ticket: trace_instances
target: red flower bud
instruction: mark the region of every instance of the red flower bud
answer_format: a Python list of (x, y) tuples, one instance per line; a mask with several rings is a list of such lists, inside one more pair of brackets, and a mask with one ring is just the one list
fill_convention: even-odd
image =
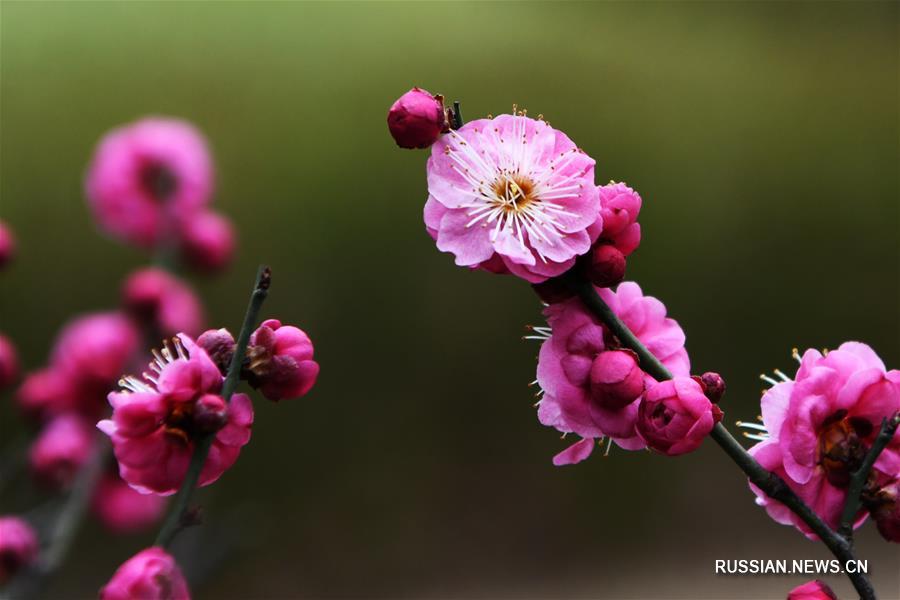
[(443, 97), (439, 95), (432, 96), (428, 91), (415, 87), (408, 92), (401, 96), (390, 108), (387, 120), (391, 135), (400, 147), (409, 149), (418, 148), (427, 148), (436, 142), (442, 132), (449, 129), (443, 104)]
[(719, 402), (726, 390), (726, 385), (723, 378), (718, 373), (712, 372), (706, 372), (700, 376), (694, 378), (700, 385), (708, 399), (715, 404)]
[(636, 400), (644, 392), (644, 374), (639, 366), (637, 355), (629, 350), (614, 350), (601, 352), (594, 360), (591, 366), (589, 378), (592, 399), (605, 409), (612, 410), (621, 409)]
[(585, 265), (586, 276), (595, 285), (599, 287), (611, 287), (621, 282), (625, 275), (626, 263), (625, 255), (612, 244), (599, 244), (592, 249)]

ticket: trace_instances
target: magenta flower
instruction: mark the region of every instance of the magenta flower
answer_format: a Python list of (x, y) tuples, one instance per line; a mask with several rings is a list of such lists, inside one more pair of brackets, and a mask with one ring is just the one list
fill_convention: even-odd
[(495, 118), (472, 121), (456, 131), (451, 131), (435, 143), (427, 166), (429, 197), (424, 210), (426, 229), (436, 241), (438, 249), (455, 255), (456, 264), (501, 273), (509, 272), (534, 284), (563, 273), (573, 265), (576, 257), (587, 252), (599, 231), (592, 236), (588, 230), (599, 218), (598, 192), (594, 182), (594, 160), (578, 149), (566, 135), (543, 122), (520, 115), (502, 115)]
[[(882, 420), (900, 411), (900, 370), (886, 371), (883, 363), (869, 346), (856, 342), (848, 342), (824, 355), (815, 350), (807, 350), (802, 357), (795, 379), (791, 380), (779, 372), (782, 381), (774, 384), (761, 398), (763, 425), (746, 424), (756, 432), (748, 436), (761, 441), (749, 451), (763, 467), (780, 475), (791, 488), (832, 528), (838, 528), (851, 473), (857, 469), (880, 428)], [(794, 525), (810, 538), (816, 538), (806, 524), (783, 505), (772, 500), (751, 483), (758, 502), (778, 523)], [(876, 474), (894, 478), (900, 472), (900, 431), (873, 465)], [(854, 525), (860, 526), (868, 514), (861, 510)]]
[(161, 496), (139, 493), (122, 480), (118, 474), (107, 474), (99, 483), (92, 498), (91, 508), (94, 515), (106, 528), (115, 533), (124, 534), (143, 531), (155, 525), (164, 514), (167, 500)]
[[(545, 308), (550, 330), (538, 329), (547, 336), (540, 350), (536, 379), (544, 393), (539, 403), (538, 416), (542, 424), (552, 426), (565, 433), (575, 433), (585, 439), (553, 459), (556, 465), (569, 464), (582, 460), (590, 454), (594, 440), (607, 437), (625, 449), (633, 450), (645, 447), (635, 428), (640, 397), (644, 386), (634, 382), (628, 352), (610, 356), (607, 351), (621, 351), (620, 343), (576, 297)], [(648, 349), (676, 376), (689, 376), (689, 359), (684, 346), (685, 336), (677, 322), (666, 316), (665, 306), (657, 299), (643, 295), (639, 286), (632, 282), (623, 282), (615, 291), (605, 288), (596, 290), (614, 312), (635, 334)], [(621, 382), (613, 394), (599, 388), (604, 383), (615, 384), (617, 380)], [(643, 383), (648, 385), (656, 382), (644, 373)], [(632, 394), (630, 401), (621, 395)], [(617, 359), (604, 365), (608, 358)]]
[(828, 585), (819, 580), (813, 580), (794, 588), (788, 593), (787, 600), (838, 600), (837, 597)]
[(127, 311), (141, 322), (150, 327), (153, 332), (164, 337), (170, 337), (181, 331), (192, 336), (201, 332), (204, 319), (202, 306), (191, 288), (185, 283), (162, 269), (156, 268), (145, 268), (131, 274), (124, 283), (122, 294), (123, 303)]
[(70, 485), (83, 465), (88, 461), (95, 443), (95, 431), (89, 422), (82, 416), (70, 413), (56, 417), (46, 425), (32, 445), (29, 452), (29, 466), (34, 477), (42, 484), (51, 488), (65, 488)]
[(96, 399), (84, 398), (74, 390), (65, 374), (59, 368), (47, 367), (27, 374), (16, 392), (16, 401), (21, 411), (29, 418), (36, 421), (41, 421), (66, 412), (79, 410), (83, 401), (87, 402), (91, 407), (92, 412), (96, 412), (96, 406), (100, 404)]
[(168, 231), (167, 222), (173, 219), (182, 219), (209, 203), (213, 184), (213, 168), (205, 140), (191, 124), (177, 119), (152, 117), (119, 127), (105, 135), (98, 145), (88, 172), (85, 186), (89, 204), (101, 229), (116, 238), (146, 248), (153, 247)]
[(235, 247), (235, 232), (230, 220), (220, 214), (210, 211), (202, 211), (181, 220), (178, 230), (179, 242), (184, 258), (194, 267), (199, 270), (213, 272), (218, 271), (227, 266), (233, 258)]
[(653, 384), (645, 393), (639, 407), (636, 428), (639, 435), (649, 448), (669, 456), (675, 456), (696, 450), (722, 416), (721, 410), (709, 401), (700, 384), (692, 378), (681, 376), (673, 379)]
[(409, 149), (420, 149), (429, 147), (439, 138), (441, 133), (448, 130), (449, 126), (446, 120), (442, 96), (432, 94), (415, 86), (408, 92), (402, 95), (390, 108), (387, 119), (390, 132), (399, 147)]
[(17, 381), (19, 374), (19, 362), (17, 353), (15, 347), (9, 338), (0, 333), (0, 390), (4, 389)]
[(642, 200), (639, 194), (625, 184), (612, 182), (607, 185), (598, 187), (600, 203), (600, 219), (590, 227), (591, 234), (598, 238), (599, 243), (611, 244), (625, 256), (631, 254), (639, 245), (641, 238), (641, 229), (637, 220), (642, 204)]
[(25, 520), (12, 516), (0, 516), (0, 584), (7, 582), (20, 570), (34, 563), (38, 556), (39, 545), (37, 537), (32, 527)]
[(275, 319), (270, 319), (263, 322), (259, 328), (251, 334), (248, 350), (250, 378), (249, 383), (260, 390), (267, 399), (276, 400), (295, 398), (305, 395), (315, 383), (319, 373), (319, 365), (313, 358), (313, 345), (307, 334), (302, 330), (293, 326), (285, 326)]
[(142, 380), (129, 376), (120, 380), (124, 391), (109, 393), (109, 401), (113, 408), (112, 418), (98, 422), (98, 428), (110, 437), (122, 478), (139, 492), (169, 495), (177, 491), (185, 475), (199, 435), (216, 432), (211, 449), (200, 475), (199, 485), (204, 486), (214, 482), (237, 460), (240, 450), (250, 439), (253, 411), (251, 401), (245, 394), (234, 394), (227, 406), (218, 395), (224, 378), (206, 353), (188, 337), (182, 334), (173, 339), (173, 349), (166, 344), (160, 352), (154, 352), (155, 359)]
[(0, 221), (0, 269), (6, 267), (13, 259), (15, 255), (16, 247), (15, 237), (12, 231), (5, 222)]
[(191, 600), (186, 581), (174, 558), (160, 547), (152, 547), (141, 551), (120, 566), (100, 592), (100, 600)]

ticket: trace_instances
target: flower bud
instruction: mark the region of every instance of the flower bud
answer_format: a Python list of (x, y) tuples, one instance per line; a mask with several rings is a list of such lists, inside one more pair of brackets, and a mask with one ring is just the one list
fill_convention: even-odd
[(10, 228), (2, 221), (0, 221), (0, 269), (1, 269), (8, 265), (12, 260), (14, 258), (16, 245), (14, 236)]
[(586, 276), (595, 285), (599, 287), (612, 287), (621, 282), (625, 274), (626, 260), (624, 254), (611, 244), (597, 244), (591, 251), (587, 258), (585, 269)]
[(429, 147), (436, 142), (441, 133), (449, 129), (443, 104), (443, 96), (432, 94), (415, 86), (408, 92), (401, 96), (390, 108), (387, 119), (390, 132), (398, 146), (409, 149), (421, 149)]
[(189, 286), (164, 270), (156, 268), (146, 268), (135, 272), (128, 277), (123, 286), (122, 300), (126, 310), (136, 319), (153, 327), (160, 336), (170, 337), (180, 332), (193, 336), (197, 334), (202, 326), (203, 318), (201, 304)]
[(248, 381), (252, 386), (259, 388), (265, 397), (275, 401), (288, 398), (295, 398), (306, 394), (316, 381), (319, 371), (319, 365), (313, 358), (313, 345), (307, 334), (301, 329), (291, 326), (284, 326), (277, 319), (270, 319), (263, 322), (259, 328), (251, 335), (247, 352), (249, 362), (246, 370)]
[(596, 356), (591, 366), (589, 379), (592, 400), (604, 408), (610, 410), (618, 410), (631, 403), (641, 395), (644, 389), (644, 374), (639, 366), (636, 354), (629, 350), (612, 350), (602, 352)]
[(37, 559), (39, 546), (37, 537), (32, 527), (22, 519), (11, 516), (0, 516), (0, 586), (8, 581), (20, 570), (30, 565)]
[(235, 237), (232, 224), (227, 218), (214, 212), (204, 211), (183, 220), (180, 229), (180, 237), (181, 249), (186, 260), (194, 267), (199, 270), (212, 272), (220, 270), (231, 262), (235, 247)]
[(787, 600), (838, 600), (837, 597), (828, 585), (819, 580), (812, 580), (793, 589), (788, 593)]
[(66, 414), (55, 418), (43, 429), (31, 447), (29, 453), (29, 466), (36, 480), (43, 485), (53, 489), (67, 488), (90, 456), (95, 440), (93, 427), (81, 417), (70, 414)]
[(708, 399), (715, 404), (719, 402), (726, 390), (726, 385), (723, 378), (718, 373), (712, 372), (707, 372), (695, 378), (700, 385)]
[(214, 433), (226, 425), (228, 420), (228, 407), (223, 398), (214, 394), (205, 394), (197, 400), (194, 407), (193, 420), (194, 427), (197, 432), (204, 434)]
[(19, 371), (19, 362), (15, 348), (9, 339), (0, 333), (0, 390), (7, 387), (13, 383), (18, 379)]
[(204, 350), (218, 367), (223, 376), (227, 375), (228, 370), (234, 353), (236, 343), (233, 337), (228, 330), (224, 328), (216, 330), (208, 330), (202, 334), (197, 340), (197, 344)]
[(549, 304), (553, 304), (565, 301), (574, 296), (574, 293), (566, 282), (558, 278), (552, 278), (538, 284), (532, 284), (532, 288), (544, 303)]
[(879, 532), (886, 541), (900, 543), (900, 480), (895, 480), (878, 490), (875, 494), (873, 502), (869, 503), (871, 507), (870, 511)]
[(636, 426), (637, 432), (649, 447), (658, 452), (671, 456), (682, 454), (696, 450), (713, 427), (722, 417), (722, 411), (706, 397), (699, 383), (688, 377), (678, 377), (655, 384), (646, 391), (640, 404)]
[(151, 547), (140, 552), (121, 565), (100, 593), (100, 600), (130, 600), (134, 598), (146, 598), (172, 600), (189, 600), (190, 596), (186, 581), (174, 558), (160, 547)]

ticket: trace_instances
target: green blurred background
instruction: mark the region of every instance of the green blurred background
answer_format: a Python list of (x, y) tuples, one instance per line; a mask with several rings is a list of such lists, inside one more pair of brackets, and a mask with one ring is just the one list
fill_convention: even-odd
[[(597, 181), (624, 180), (642, 193), (644, 243), (629, 262), (629, 276), (666, 304), (685, 329), (695, 371), (719, 370), (730, 384), (724, 404), (728, 423), (758, 414), (759, 372), (792, 367), (791, 347), (832, 347), (849, 338), (868, 341), (892, 367), (900, 366), (898, 208), (898, 3), (879, 2), (478, 3), (65, 3), (4, 1), (2, 9), (2, 158), (0, 214), (19, 234), (20, 258), (0, 279), (0, 328), (17, 342), (27, 367), (42, 365), (54, 333), (72, 314), (115, 306), (119, 282), (148, 257), (96, 234), (83, 200), (82, 177), (96, 140), (111, 127), (151, 113), (189, 118), (207, 134), (217, 162), (216, 207), (235, 219), (241, 241), (236, 265), (222, 277), (194, 280), (208, 308), (210, 325), (237, 328), (257, 263), (271, 264), (275, 282), (264, 313), (303, 326), (314, 339), (323, 374), (305, 399), (276, 405), (259, 400), (253, 440), (231, 472), (203, 494), (207, 523), (184, 537), (175, 550), (189, 572), (197, 598), (305, 597), (730, 598), (780, 597), (809, 576), (716, 577), (714, 558), (829, 558), (824, 548), (769, 520), (734, 467), (713, 443), (677, 460), (620, 451), (560, 470), (549, 459), (566, 444), (536, 421), (531, 388), (538, 346), (520, 341), (525, 323), (541, 323), (539, 302), (522, 281), (459, 269), (427, 237), (422, 222), (427, 152), (396, 149), (384, 125), (388, 106), (413, 84), (461, 101), (466, 118), (507, 111), (514, 102), (546, 117), (598, 160)], [(116, 539), (89, 523), (48, 597), (91, 597), (120, 562), (152, 540), (152, 534)], [(868, 525), (858, 544), (884, 597), (900, 596), (897, 547), (884, 545)], [(7, 440), (21, 425), (8, 400), (0, 408), (0, 434)], [(841, 577), (824, 577), (843, 597), (850, 589)]]

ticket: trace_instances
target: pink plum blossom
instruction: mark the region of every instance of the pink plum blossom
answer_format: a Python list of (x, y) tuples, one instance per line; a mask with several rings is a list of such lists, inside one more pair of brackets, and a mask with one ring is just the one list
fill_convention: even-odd
[(0, 517), (0, 585), (4, 584), (19, 571), (35, 562), (38, 557), (39, 546), (37, 537), (32, 527), (21, 518), (6, 515)]
[[(549, 306), (545, 310), (550, 330), (538, 329), (548, 334), (540, 349), (537, 380), (543, 392), (538, 411), (538, 417), (542, 424), (554, 427), (564, 433), (574, 433), (585, 439), (555, 458), (554, 464), (570, 464), (588, 457), (596, 439), (609, 437), (622, 448), (633, 450), (646, 447), (635, 429), (641, 393), (645, 385), (656, 383), (650, 376), (643, 374), (643, 385), (636, 385), (630, 372), (632, 368), (627, 353), (604, 366), (608, 350), (621, 351), (620, 343), (591, 312), (587, 310), (577, 297)], [(615, 291), (603, 287), (596, 290), (614, 312), (635, 334), (648, 349), (676, 376), (689, 376), (689, 359), (684, 346), (685, 336), (677, 322), (666, 316), (666, 308), (658, 299), (644, 295), (637, 283), (623, 282)], [(634, 394), (630, 401), (626, 398), (606, 398), (596, 390), (602, 379), (614, 383), (617, 379), (623, 383), (621, 390)], [(594, 390), (591, 389), (592, 370), (594, 374)], [(602, 365), (594, 367), (599, 357)]]
[(184, 282), (162, 269), (156, 268), (145, 268), (131, 274), (124, 283), (122, 294), (123, 303), (127, 311), (141, 322), (149, 326), (153, 332), (165, 337), (170, 337), (181, 331), (191, 335), (199, 334), (202, 328), (204, 317), (201, 304), (191, 288)]
[(6, 267), (14, 258), (16, 250), (16, 244), (15, 237), (11, 230), (5, 222), (0, 221), (0, 269)]
[(194, 126), (185, 121), (170, 118), (150, 117), (117, 128), (105, 135), (99, 143), (88, 171), (85, 186), (89, 204), (100, 228), (110, 235), (123, 241), (147, 248), (157, 245), (164, 236), (170, 235), (171, 222), (188, 217), (209, 203), (213, 185), (213, 167), (204, 138)]
[(75, 392), (66, 375), (59, 368), (47, 367), (27, 374), (16, 392), (16, 401), (23, 414), (32, 420), (39, 421), (45, 420), (53, 416), (80, 409), (81, 400), (85, 400), (91, 405), (91, 411), (96, 413), (96, 406), (92, 406), (100, 403), (95, 399), (83, 398)]
[(251, 334), (247, 353), (249, 360), (248, 368), (251, 374), (249, 381), (253, 386), (258, 387), (265, 397), (271, 400), (276, 400), (295, 398), (305, 395), (315, 383), (319, 373), (319, 365), (313, 358), (313, 345), (308, 335), (302, 330), (294, 326), (286, 325), (275, 319), (270, 319), (263, 322), (259, 328)]
[(81, 468), (88, 460), (95, 445), (95, 431), (89, 422), (82, 416), (70, 413), (56, 417), (46, 425), (32, 445), (29, 452), (29, 466), (34, 477), (42, 484), (52, 488), (65, 488), (70, 485)]
[(641, 208), (642, 202), (640, 195), (624, 183), (611, 182), (607, 185), (598, 187), (600, 203), (600, 217), (590, 228), (591, 235), (598, 238), (598, 243), (612, 245), (627, 257), (638, 247), (641, 239), (641, 229), (637, 219)]
[(581, 151), (567, 136), (541, 120), (535, 120), (521, 114), (471, 121), (461, 128), (443, 135), (433, 146), (427, 166), (429, 197), (423, 210), (427, 232), (436, 240), (438, 249), (453, 254), (457, 265), (500, 273), (512, 273), (533, 284), (561, 274), (573, 266), (576, 257), (586, 253), (601, 230), (595, 225), (600, 221), (598, 193), (594, 181), (594, 160)]
[[(776, 383), (761, 397), (762, 425), (744, 424), (755, 431), (748, 436), (761, 441), (749, 451), (764, 468), (776, 473), (832, 528), (838, 528), (851, 473), (858, 468), (880, 428), (882, 420), (900, 412), (900, 370), (887, 371), (883, 363), (869, 346), (858, 342), (846, 342), (837, 349), (823, 354), (815, 350), (807, 350), (799, 360), (800, 366), (793, 381), (779, 372), (782, 381)], [(804, 522), (783, 505), (769, 498), (751, 483), (759, 503), (776, 522), (794, 525), (810, 538), (816, 537)], [(894, 478), (900, 472), (900, 430), (873, 466), (876, 474)], [(860, 526), (868, 514), (860, 510), (854, 526)]]
[(173, 348), (166, 344), (150, 365), (150, 373), (145, 374), (143, 380), (129, 376), (122, 379), (123, 391), (108, 394), (113, 410), (112, 418), (98, 422), (98, 428), (110, 437), (122, 478), (139, 492), (170, 495), (178, 489), (184, 478), (197, 441), (201, 435), (216, 433), (210, 451), (200, 475), (199, 486), (212, 484), (237, 460), (240, 450), (250, 439), (253, 411), (249, 396), (235, 393), (227, 406), (218, 394), (223, 384), (222, 374), (207, 354), (187, 336), (181, 334), (173, 340)]
[(227, 266), (233, 258), (235, 247), (235, 236), (234, 229), (229, 219), (217, 213), (210, 211), (202, 211), (181, 220), (178, 230), (179, 242), (182, 254), (189, 264), (199, 270), (213, 272), (218, 271)]
[(794, 588), (788, 593), (787, 600), (838, 600), (837, 597), (828, 585), (819, 580), (813, 580)]
[(656, 383), (649, 387), (640, 403), (636, 428), (639, 435), (649, 448), (669, 456), (675, 456), (696, 450), (722, 416), (721, 410), (708, 399), (699, 383), (690, 377), (679, 376), (673, 379)]
[(429, 147), (437, 140), (442, 132), (448, 130), (442, 96), (434, 95), (415, 86), (399, 98), (390, 108), (387, 119), (390, 132), (399, 147), (409, 149), (420, 149)]
[(95, 490), (91, 503), (92, 512), (106, 528), (115, 533), (124, 534), (146, 530), (156, 524), (164, 514), (167, 500), (160, 496), (149, 494), (140, 494), (123, 481), (116, 472), (103, 477)]
[(14, 383), (19, 378), (19, 362), (16, 350), (10, 339), (0, 333), (0, 391)]
[(141, 551), (121, 565), (100, 592), (100, 600), (190, 600), (190, 595), (186, 581), (174, 558), (161, 547), (152, 547)]

